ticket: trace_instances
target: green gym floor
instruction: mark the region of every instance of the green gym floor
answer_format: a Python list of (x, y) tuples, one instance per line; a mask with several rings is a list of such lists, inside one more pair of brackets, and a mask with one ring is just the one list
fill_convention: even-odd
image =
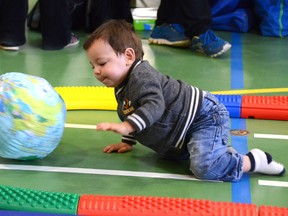
[[(130, 152), (122, 154), (106, 154), (101, 151), (108, 144), (118, 142), (120, 137), (116, 134), (88, 129), (65, 128), (63, 137), (58, 147), (48, 156), (42, 160), (28, 161), (20, 161), (4, 159), (0, 159), (0, 184), (17, 187), (54, 192), (62, 192), (84, 194), (111, 195), (133, 195), (165, 197), (176, 197), (231, 202), (252, 203), (258, 206), (276, 206), (288, 208), (288, 173), (282, 177), (275, 177), (255, 174), (245, 175), (241, 181), (236, 183), (211, 182), (199, 181), (189, 175), (188, 162), (175, 163), (158, 158), (155, 153), (139, 144)], [(143, 43), (145, 54), (144, 58), (161, 72), (186, 81), (191, 84), (208, 91), (249, 90), (247, 94), (253, 92), (253, 95), (288, 95), (288, 63), (287, 58), (288, 38), (281, 38), (263, 37), (256, 33), (235, 33), (218, 31), (217, 35), (231, 42), (232, 46), (231, 51), (219, 58), (212, 59), (186, 49), (178, 49), (165, 46), (149, 45), (147, 39), (151, 32), (139, 32)], [(81, 41), (79, 47), (56, 51), (45, 51), (40, 48), (41, 42), (41, 35), (37, 32), (27, 31), (28, 42), (17, 52), (9, 52), (0, 50), (0, 75), (9, 72), (20, 72), (40, 76), (48, 80), (54, 87), (71, 86), (103, 86), (94, 77), (82, 46), (88, 34), (83, 32), (76, 32)], [(231, 136), (231, 142), (235, 149), (240, 151), (253, 148), (260, 148), (271, 153), (276, 160), (288, 167), (288, 121), (283, 121), (248, 119), (236, 119), (231, 119), (232, 129), (241, 129), (246, 130), (250, 133), (245, 136)], [(94, 125), (103, 121), (119, 121), (115, 111), (97, 110), (68, 111), (66, 123), (77, 124)], [(277, 137), (271, 135), (283, 135)]]

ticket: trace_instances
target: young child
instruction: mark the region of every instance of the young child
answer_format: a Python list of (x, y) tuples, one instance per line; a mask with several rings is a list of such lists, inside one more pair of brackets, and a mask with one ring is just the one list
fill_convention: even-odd
[(162, 74), (155, 69), (146, 61), (142, 60), (144, 54), (140, 38), (136, 35), (131, 24), (120, 20), (111, 20), (103, 24), (92, 33), (84, 44), (85, 49), (96, 79), (108, 87), (115, 87), (115, 93), (118, 105), (117, 111), (122, 123), (97, 123), (97, 131), (112, 131), (122, 135), (122, 141), (116, 144), (111, 144), (104, 148), (105, 153), (117, 152), (121, 153), (130, 151), (137, 141), (156, 152), (163, 157), (175, 159), (190, 159), (190, 169), (197, 178), (208, 180), (238, 181), (244, 172), (256, 172), (271, 175), (282, 175), (286, 172), (283, 165), (272, 160), (271, 155), (255, 148), (245, 155), (238, 154), (228, 148), (228, 138), (230, 133), (229, 122), (229, 114), (224, 105), (218, 102), (217, 98), (208, 92)]

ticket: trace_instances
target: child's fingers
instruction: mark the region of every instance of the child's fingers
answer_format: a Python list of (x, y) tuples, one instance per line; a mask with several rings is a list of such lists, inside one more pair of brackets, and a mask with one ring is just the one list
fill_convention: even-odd
[(118, 151), (120, 147), (118, 144), (111, 144), (107, 146), (102, 150), (106, 153), (110, 153), (116, 151)]
[(118, 144), (113, 144), (106, 146), (103, 150), (104, 153), (108, 153), (115, 152), (122, 153), (127, 152), (132, 150), (132, 146), (131, 146), (127, 144), (121, 143), (116, 143)]
[(113, 146), (109, 145), (110, 146), (106, 146), (103, 150), (103, 152), (107, 153), (111, 153), (113, 150), (114, 152), (114, 150)]
[(118, 152), (119, 153), (124, 153), (130, 151), (131, 151), (132, 147), (130, 145), (126, 145), (128, 146), (125, 146), (119, 149)]
[(96, 125), (96, 130), (108, 130), (109, 128), (109, 124), (107, 123), (100, 123)]

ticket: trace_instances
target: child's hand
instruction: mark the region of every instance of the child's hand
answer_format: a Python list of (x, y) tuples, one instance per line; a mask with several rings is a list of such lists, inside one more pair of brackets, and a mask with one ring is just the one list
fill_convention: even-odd
[(122, 142), (119, 143), (107, 145), (103, 150), (104, 153), (109, 153), (113, 152), (124, 153), (132, 150), (133, 147), (130, 145), (126, 143)]
[(128, 122), (123, 121), (125, 122), (119, 123), (100, 123), (96, 125), (96, 130), (103, 131), (112, 131), (119, 134), (124, 135), (128, 135), (135, 130), (133, 128)]

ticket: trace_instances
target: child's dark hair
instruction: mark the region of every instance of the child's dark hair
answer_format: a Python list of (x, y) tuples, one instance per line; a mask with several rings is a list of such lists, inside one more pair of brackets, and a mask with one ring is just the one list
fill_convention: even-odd
[(88, 50), (96, 39), (101, 39), (107, 42), (113, 49), (117, 55), (122, 54), (124, 53), (127, 48), (131, 48), (134, 50), (136, 57), (142, 59), (144, 54), (141, 40), (137, 35), (132, 24), (127, 22), (124, 20), (109, 20), (104, 23), (95, 30), (88, 38), (85, 42), (83, 46), (84, 50)]

